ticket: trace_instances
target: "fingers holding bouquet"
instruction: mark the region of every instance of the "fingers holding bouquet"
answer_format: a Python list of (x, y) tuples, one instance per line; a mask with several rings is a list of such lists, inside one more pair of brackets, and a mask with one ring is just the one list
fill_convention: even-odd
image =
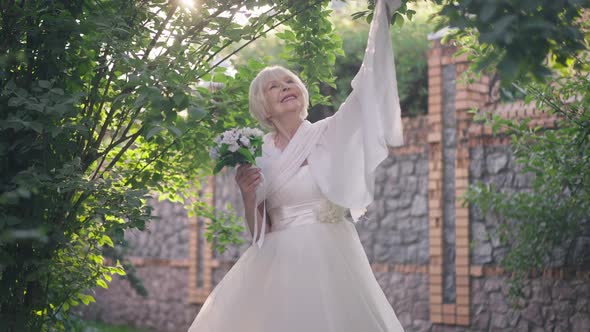
[(245, 195), (254, 193), (257, 186), (262, 182), (263, 178), (260, 168), (254, 167), (250, 164), (241, 164), (237, 169), (235, 179), (239, 186), (241, 191)]
[(262, 139), (263, 133), (260, 129), (246, 128), (234, 128), (224, 132), (215, 138), (215, 146), (211, 148), (210, 153), (211, 158), (216, 162), (213, 172), (217, 173), (227, 166), (232, 167), (239, 165), (235, 178), (243, 194), (249, 194), (254, 193), (257, 186), (264, 179), (260, 168), (254, 167), (256, 158), (262, 155)]

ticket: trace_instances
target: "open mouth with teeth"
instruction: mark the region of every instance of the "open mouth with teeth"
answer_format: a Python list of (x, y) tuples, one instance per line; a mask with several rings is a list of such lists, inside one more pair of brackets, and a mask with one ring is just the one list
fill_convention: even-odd
[(293, 100), (295, 100), (297, 98), (296, 94), (289, 94), (285, 96), (281, 99), (281, 103), (286, 102)]

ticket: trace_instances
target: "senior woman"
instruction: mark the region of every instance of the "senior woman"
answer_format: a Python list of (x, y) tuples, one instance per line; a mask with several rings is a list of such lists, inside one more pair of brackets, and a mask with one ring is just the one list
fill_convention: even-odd
[(262, 126), (270, 131), (263, 137), (263, 154), (256, 160), (259, 168), (248, 165), (239, 166), (236, 175), (246, 210), (246, 220), (252, 234), (252, 244), (210, 294), (190, 328), (189, 332), (378, 332), (399, 332), (403, 329), (373, 274), (353, 223), (344, 214), (349, 209), (353, 221), (357, 221), (359, 217), (373, 200), (375, 169), (388, 156), (388, 146), (398, 146), (404, 144), (388, 20), (392, 9), (399, 7), (399, 0), (380, 0), (376, 7), (363, 64), (352, 83), (353, 91), (335, 115), (312, 124), (307, 119), (308, 92), (299, 78), (289, 70), (276, 66), (261, 70), (250, 86), (250, 111)]

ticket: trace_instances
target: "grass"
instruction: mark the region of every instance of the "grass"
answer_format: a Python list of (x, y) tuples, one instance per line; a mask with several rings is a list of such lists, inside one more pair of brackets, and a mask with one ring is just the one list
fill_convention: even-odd
[(110, 325), (100, 322), (95, 322), (87, 321), (81, 329), (75, 332), (151, 332), (148, 330), (146, 330), (135, 328), (124, 326), (116, 326)]

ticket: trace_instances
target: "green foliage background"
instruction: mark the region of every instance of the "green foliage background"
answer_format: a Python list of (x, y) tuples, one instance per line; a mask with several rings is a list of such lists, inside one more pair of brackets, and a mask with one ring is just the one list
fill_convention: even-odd
[[(295, 37), (291, 38), (293, 63), (298, 63), (316, 104), (328, 101), (316, 93), (319, 82), (331, 82), (333, 59), (320, 54), (338, 52), (340, 40), (333, 36), (326, 8), (328, 1), (301, 2), (281, 1), (204, 1), (185, 8), (175, 1), (88, 1), (51, 1), (3, 2), (0, 18), (0, 103), (2, 110), (0, 117), (0, 284), (0, 329), (8, 331), (48, 331), (68, 329), (71, 307), (92, 302), (91, 289), (96, 286), (106, 287), (114, 274), (126, 275), (141, 292), (141, 284), (122, 255), (123, 235), (126, 229), (143, 229), (151, 216), (150, 193), (158, 193), (159, 198), (187, 204), (199, 188), (199, 179), (212, 172), (208, 152), (213, 137), (229, 127), (254, 125), (247, 114), (247, 94), (249, 82), (265, 63), (251, 61), (232, 78), (221, 64), (247, 44), (259, 39), (272, 29), (287, 22)], [(211, 237), (219, 243), (234, 239), (237, 227), (214, 223), (220, 230)], [(241, 25), (234, 20), (242, 11), (259, 9)], [(312, 43), (314, 48), (301, 48), (302, 43)]]

